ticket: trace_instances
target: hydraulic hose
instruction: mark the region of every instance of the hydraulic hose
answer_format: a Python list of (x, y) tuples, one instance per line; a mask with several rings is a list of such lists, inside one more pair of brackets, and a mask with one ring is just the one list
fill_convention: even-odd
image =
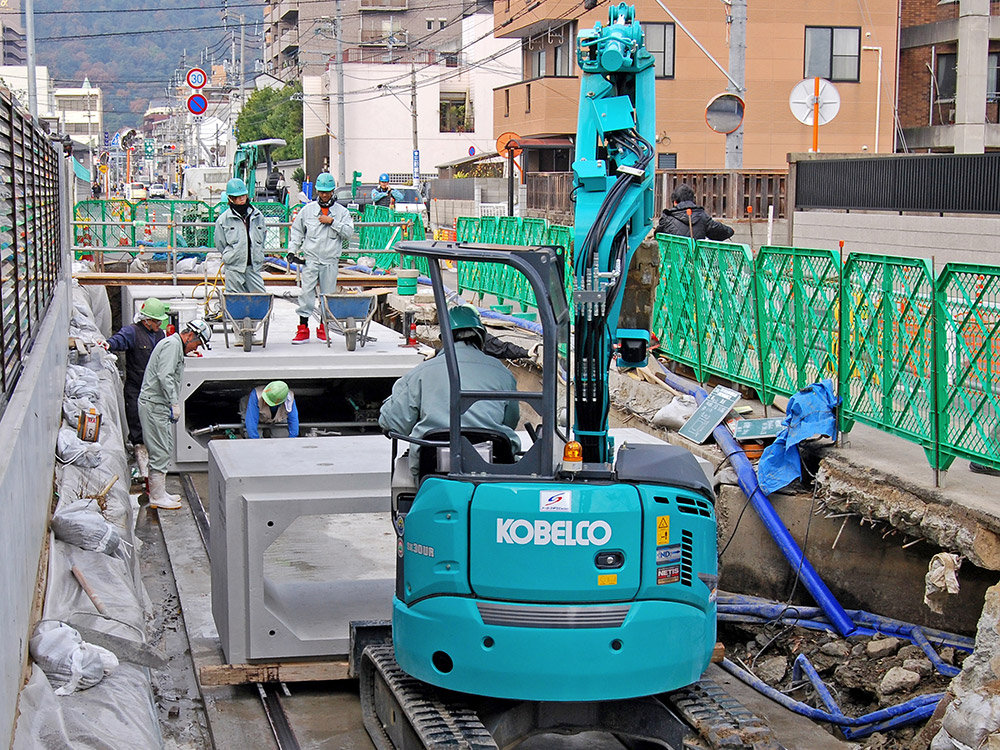
[[(712, 432), (717, 444), (730, 459), (737, 476), (740, 487), (750, 500), (755, 510), (783, 554), (800, 577), (804, 585), (840, 635), (845, 637), (854, 633), (856, 626), (808, 560), (774, 508), (766, 494), (760, 488), (754, 468), (738, 443), (724, 425), (720, 425)], [(700, 404), (708, 395), (704, 389), (690, 384), (665, 368), (657, 359), (653, 358), (663, 372), (668, 386), (693, 396)]]

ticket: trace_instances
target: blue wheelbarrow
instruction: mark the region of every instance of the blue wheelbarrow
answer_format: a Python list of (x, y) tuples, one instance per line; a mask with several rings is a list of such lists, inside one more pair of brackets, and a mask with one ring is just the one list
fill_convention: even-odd
[(236, 293), (224, 292), (222, 296), (223, 326), (226, 346), (228, 349), (230, 327), (237, 342), (241, 342), (245, 352), (251, 351), (256, 334), (262, 330), (261, 346), (266, 347), (268, 329), (273, 307), (273, 298), (271, 294), (263, 293)]
[(327, 347), (331, 345), (331, 331), (345, 336), (347, 351), (354, 351), (359, 341), (362, 347), (369, 341), (377, 341), (368, 335), (368, 330), (376, 308), (376, 294), (336, 293), (321, 295), (321, 316), (326, 335)]

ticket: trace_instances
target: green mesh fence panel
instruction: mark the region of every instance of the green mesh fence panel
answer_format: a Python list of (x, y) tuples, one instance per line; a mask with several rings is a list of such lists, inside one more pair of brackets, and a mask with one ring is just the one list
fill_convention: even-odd
[(748, 247), (739, 244), (702, 241), (697, 243), (697, 252), (699, 281), (704, 303), (700, 309), (700, 327), (702, 339), (701, 359), (705, 371), (757, 388), (763, 399), (764, 388), (761, 377), (754, 290), (754, 263)]
[(855, 419), (916, 442), (931, 450), (934, 435), (933, 338), (933, 312), (934, 286), (929, 261), (867, 254), (852, 254), (845, 265), (843, 274), (840, 379), (843, 429), (849, 430)]
[(495, 239), (493, 241), (500, 244), (513, 245), (517, 245), (524, 244), (520, 218), (518, 217), (503, 216), (497, 218), (497, 226)]
[(573, 263), (572, 228), (559, 225), (552, 225), (547, 228), (545, 239), (546, 244), (561, 246), (565, 251), (564, 260), (564, 284), (571, 314), (574, 309), (573, 302)]
[(651, 327), (660, 342), (660, 346), (670, 358), (692, 367), (699, 381), (704, 380), (701, 352), (700, 310), (699, 267), (694, 242), (690, 238), (667, 235), (656, 235), (660, 256), (660, 278), (656, 289)]
[[(260, 210), (268, 223), (279, 222), (289, 222), (290, 209), (281, 202), (253, 202), (252, 205)], [(268, 227), (265, 236), (264, 248), (266, 252), (280, 252), (287, 248), (287, 237), (280, 227)], [(221, 202), (213, 207), (212, 218), (213, 223), (228, 207), (228, 202)], [(214, 227), (209, 234), (210, 241), (214, 244)]]
[(498, 225), (497, 224), (497, 217), (489, 216), (484, 216), (479, 219), (479, 235), (476, 241), (485, 244), (493, 244), (497, 242)]
[(478, 219), (471, 217), (458, 217), (456, 220), (456, 241), (461, 242), (475, 242), (478, 232)]
[(134, 228), (131, 223), (133, 219), (133, 205), (124, 200), (115, 199), (111, 200), (86, 200), (75, 204), (74, 217), (76, 221), (114, 222), (114, 225), (107, 226), (96, 224), (92, 227), (79, 226), (74, 228), (74, 244), (105, 247), (132, 246), (135, 240)]
[(547, 231), (548, 227), (545, 219), (531, 217), (522, 219), (523, 243), (528, 246), (547, 244)]
[(765, 400), (769, 402), (775, 394), (790, 395), (817, 381), (827, 378), (837, 379), (838, 370), (840, 259), (832, 251), (770, 246), (760, 248), (757, 260), (757, 309), (761, 327), (760, 338), (765, 364)]
[(936, 365), (939, 414), (938, 437), (940, 449), (939, 465), (946, 469), (956, 455), (1000, 469), (1000, 268), (969, 264), (947, 264), (938, 278), (936, 294), (937, 328), (937, 356)]

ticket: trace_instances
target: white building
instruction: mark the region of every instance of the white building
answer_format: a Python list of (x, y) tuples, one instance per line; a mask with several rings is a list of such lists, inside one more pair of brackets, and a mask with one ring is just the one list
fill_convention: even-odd
[[(29, 105), (27, 75), (27, 65), (5, 65), (0, 67), (0, 80), (11, 92), (26, 109)], [(43, 119), (53, 118), (58, 115), (52, 85), (47, 66), (36, 66), (36, 86), (38, 102), (39, 117)]]
[[(89, 80), (85, 79), (82, 87), (74, 88), (55, 88), (54, 93), (55, 107), (60, 119), (63, 131), (85, 148), (97, 151), (103, 146), (103, 132), (104, 128), (103, 111), (103, 96), (100, 88), (91, 86)], [(41, 91), (41, 85), (37, 88)]]
[[(374, 182), (380, 173), (387, 172), (395, 182), (409, 181), (414, 169), (414, 122), (411, 102), (416, 99), (416, 139), (422, 177), (436, 176), (434, 165), (494, 147), (493, 114), (493, 89), (520, 80), (521, 66), (520, 44), (493, 37), (493, 15), (479, 13), (462, 19), (460, 53), (435, 54), (427, 51), (407, 55), (404, 50), (394, 51), (391, 63), (376, 62), (388, 56), (381, 52), (371, 57), (372, 62), (344, 62), (344, 176), (349, 181), (354, 171), (361, 171), (363, 181)], [(326, 157), (330, 171), (338, 177), (338, 88), (336, 66), (332, 61), (323, 77), (303, 77), (304, 104), (303, 131), (306, 144), (315, 136), (329, 133)]]

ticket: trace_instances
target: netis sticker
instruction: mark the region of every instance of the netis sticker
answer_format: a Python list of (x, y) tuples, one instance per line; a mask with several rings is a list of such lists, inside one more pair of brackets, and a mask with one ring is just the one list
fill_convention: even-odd
[(670, 566), (661, 567), (657, 569), (657, 585), (669, 584), (678, 582), (680, 578), (680, 565), (672, 565)]
[(572, 512), (572, 491), (540, 491), (540, 511), (544, 512), (551, 511)]

